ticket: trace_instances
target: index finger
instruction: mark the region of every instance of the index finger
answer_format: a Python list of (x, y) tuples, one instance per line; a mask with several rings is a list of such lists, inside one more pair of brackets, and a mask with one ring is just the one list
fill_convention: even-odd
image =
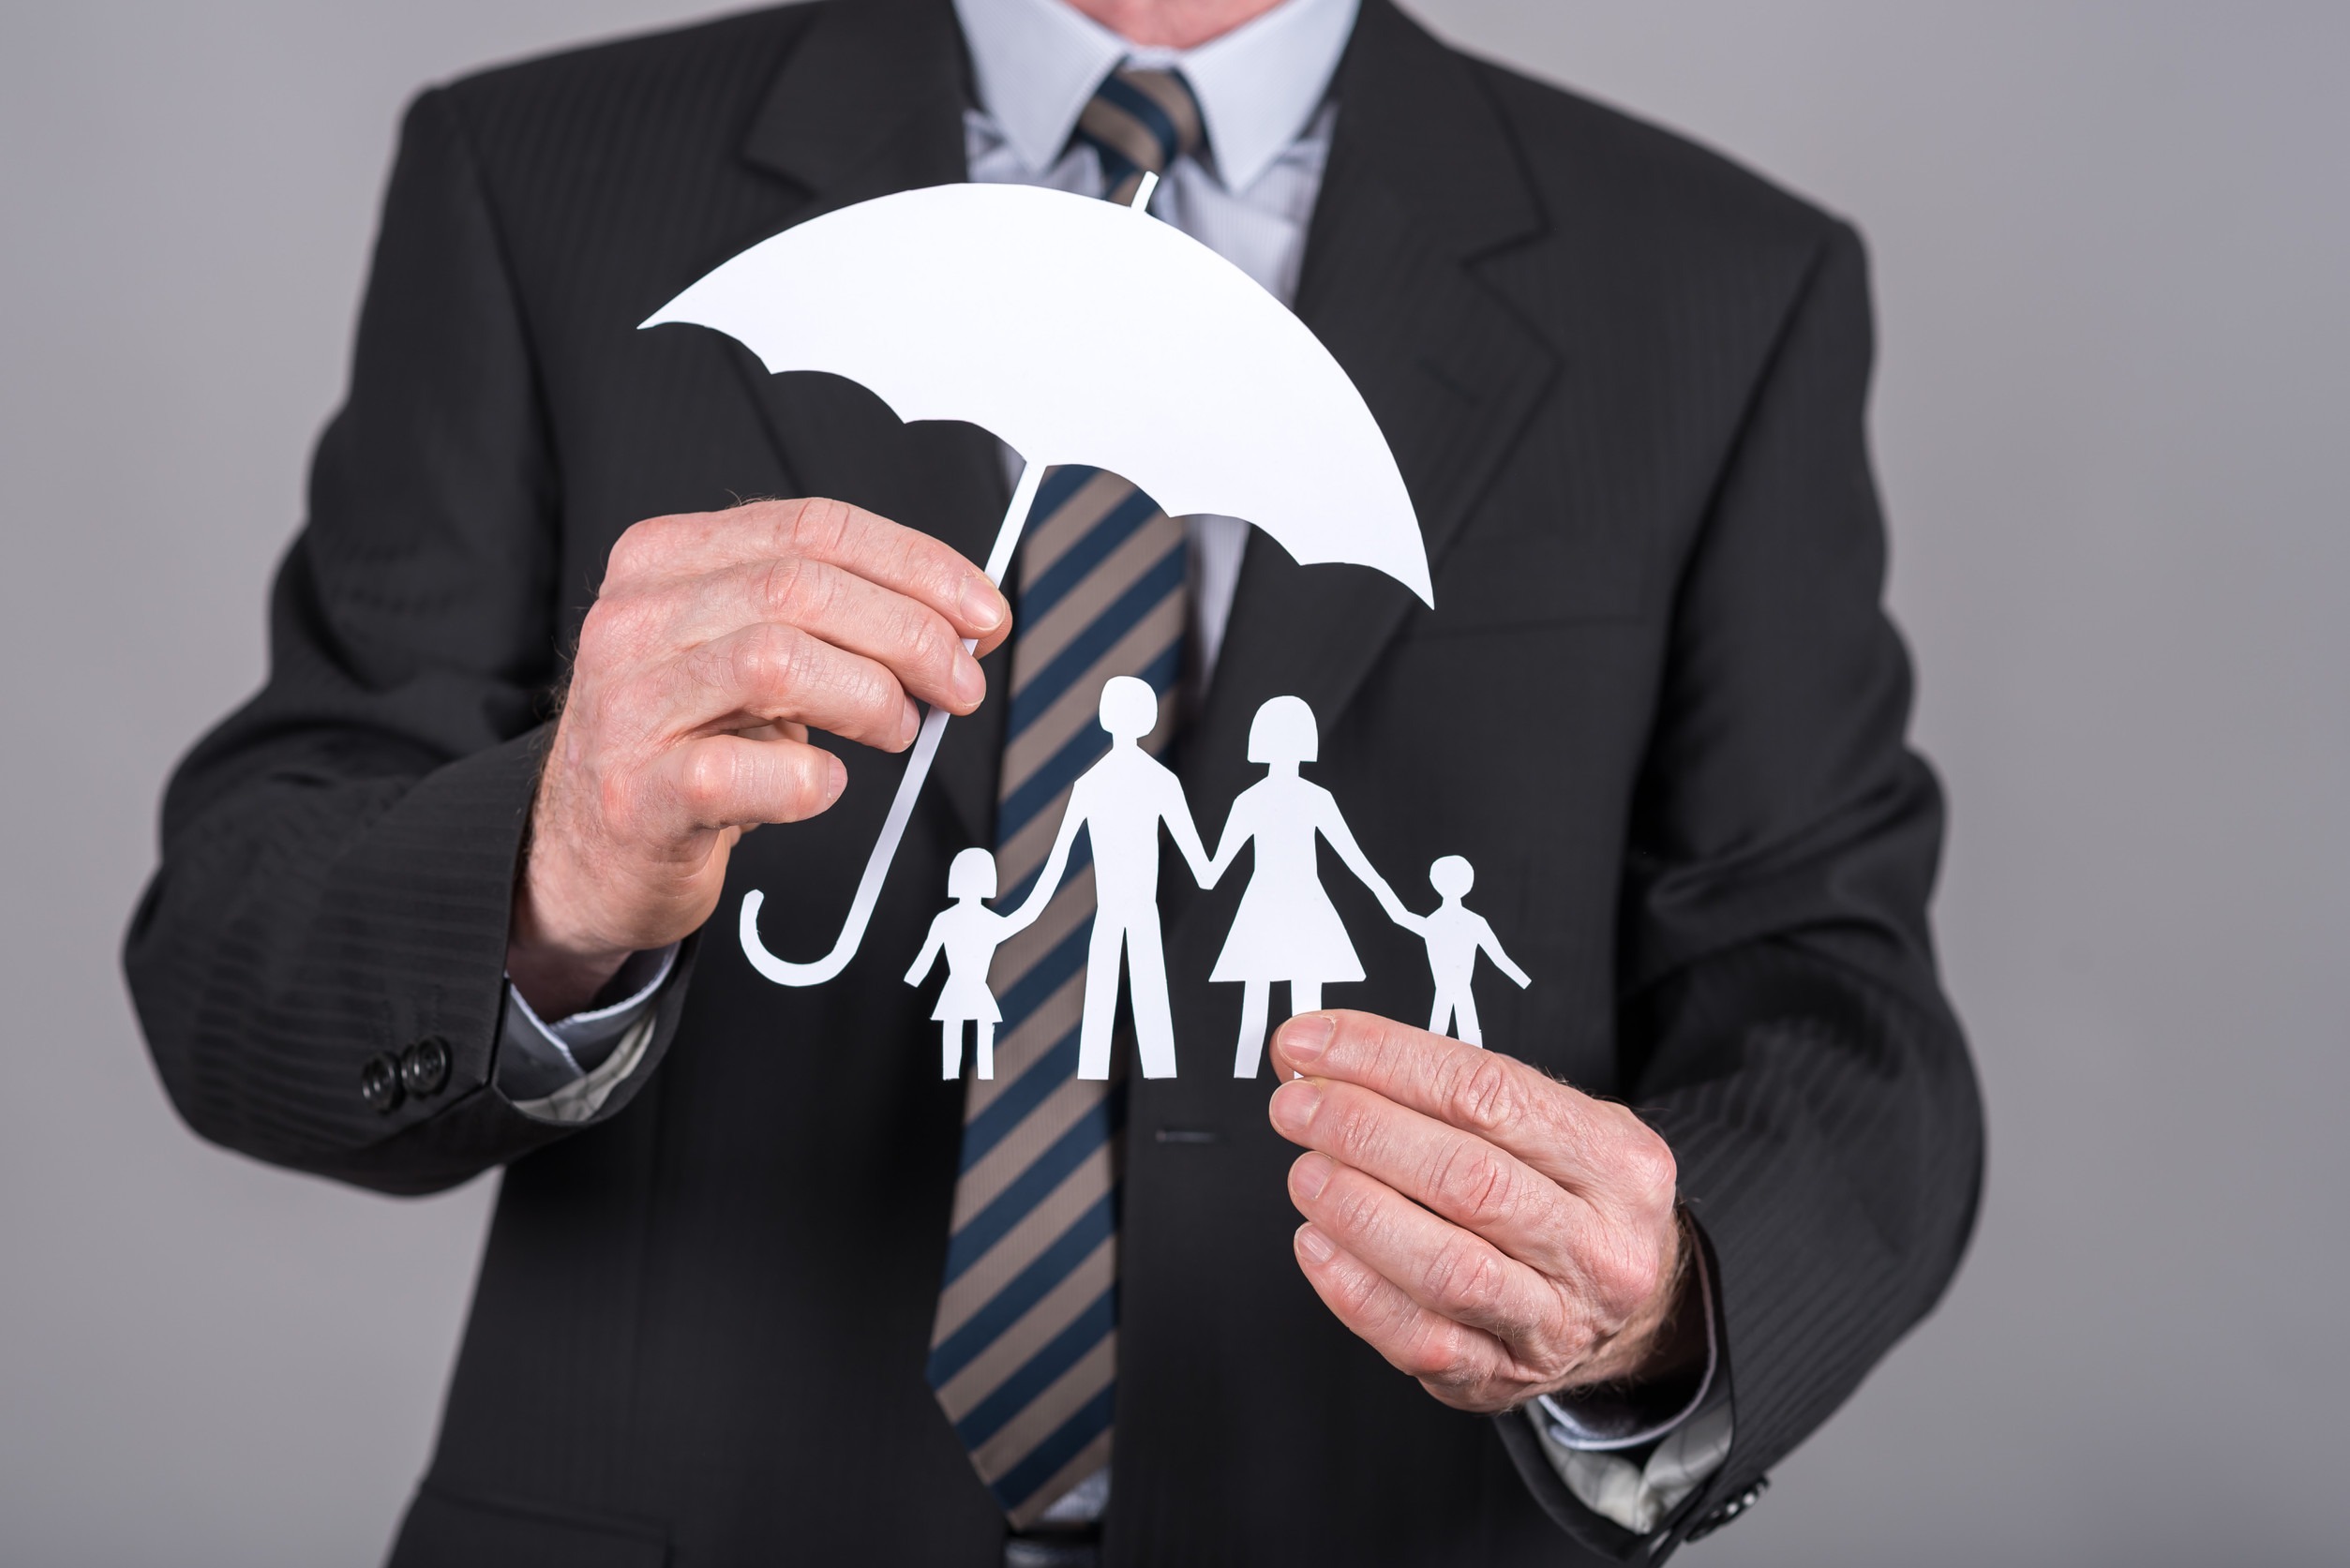
[(674, 578), (705, 575), (760, 560), (793, 557), (825, 562), (921, 603), (941, 615), (983, 655), (1001, 643), (1010, 627), (1010, 603), (980, 567), (938, 539), (851, 504), (823, 498), (754, 501), (720, 512), (675, 515), (639, 522), (625, 532), (610, 553), (606, 587), (639, 587)]
[(1337, 1009), (1293, 1017), (1275, 1035), (1270, 1051), (1278, 1071), (1357, 1084), (1437, 1120), (1485, 1138), (1552, 1180), (1585, 1198), (1632, 1205), (1646, 1200), (1659, 1178), (1669, 1187), (1669, 1154), (1651, 1129), (1621, 1106), (1593, 1098), (1509, 1056), (1363, 1012)]

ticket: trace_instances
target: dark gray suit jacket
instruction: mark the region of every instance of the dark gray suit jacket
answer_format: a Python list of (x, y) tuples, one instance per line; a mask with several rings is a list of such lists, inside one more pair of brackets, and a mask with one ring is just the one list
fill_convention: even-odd
[[(1202, 895), (1170, 875), (1165, 908), (1183, 1076), (1131, 1085), (1111, 1563), (1557, 1563), (1666, 1546), (1787, 1454), (1938, 1296), (1970, 1229), (1982, 1137), (1968, 1056), (1938, 988), (1924, 917), (1941, 826), (1936, 784), (1904, 744), (1909, 678), (1879, 604), (1884, 542), (1862, 434), (1871, 336), (1860, 245), (1844, 226), (1691, 144), (1440, 46), (1383, 0), (1369, 0), (1340, 76), (1334, 148), (1309, 243), (1298, 311), (1354, 376), (1390, 440), (1424, 522), (1439, 611), (1364, 569), (1296, 566), (1260, 537), (1250, 546), (1215, 683), (1180, 754), (1190, 799), (1210, 827), (1246, 782), (1245, 726), (1265, 696), (1299, 693), (1323, 720), (1322, 762), (1368, 854), (1407, 889), (1436, 855), (1466, 854), (1486, 912), (1537, 983), (1485, 999), (1488, 1039), (1594, 1093), (1626, 1098), (1669, 1136), (1718, 1270), (1737, 1428), (1733, 1456), (1659, 1539), (1639, 1544), (1573, 1502), (1514, 1421), (1444, 1409), (1340, 1327), (1298, 1277), (1267, 1088), (1224, 1072), (1238, 997), (1205, 981), (1243, 879)], [(970, 426), (899, 425), (861, 389), (816, 375), (771, 378), (718, 334), (634, 324), (714, 264), (796, 220), (885, 191), (962, 178), (965, 64), (946, 0), (827, 0), (499, 70), (422, 97), (406, 123), (345, 405), (320, 443), (307, 521), (277, 582), (269, 685), (195, 749), (169, 792), (162, 864), (127, 939), (131, 984), (166, 1087), (198, 1132), (262, 1158), (399, 1193), (509, 1167), (439, 1443), (397, 1561), (448, 1564), (834, 1561), (992, 1565), (1003, 1529), (922, 1379), (956, 1159), (961, 1091), (937, 1080), (924, 995), (900, 983), (957, 848), (989, 842), (1002, 702), (955, 726), (857, 963), (830, 986), (788, 992), (756, 978), (724, 933), (666, 994), (650, 1063), (582, 1129), (525, 1119), (491, 1087), (511, 886), (551, 695), (611, 544), (636, 519), (767, 494), (844, 497), (981, 555), (1006, 499), (995, 446)], [(852, 786), (829, 816), (746, 839), (723, 909), (766, 889), (771, 948), (810, 955), (828, 947), (903, 761), (846, 747)], [(1371, 978), (1326, 999), (1411, 1019), (1428, 1006), (1423, 955), (1339, 881)], [(447, 1083), (381, 1113), (361, 1096), (362, 1065), (429, 1039), (448, 1048)]]

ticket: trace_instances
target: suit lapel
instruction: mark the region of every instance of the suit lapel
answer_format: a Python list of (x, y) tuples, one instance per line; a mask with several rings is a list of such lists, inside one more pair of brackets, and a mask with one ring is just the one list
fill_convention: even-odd
[[(1512, 138), (1473, 67), (1406, 19), (1385, 0), (1366, 0), (1337, 83), (1339, 111), (1329, 165), (1310, 232), (1297, 311), (1355, 381), (1391, 446), (1415, 507), (1432, 564), (1438, 562), (1557, 370), (1556, 357), (1474, 273), (1476, 259), (1543, 231), (1543, 215), (1525, 181)], [(1260, 702), (1285, 692), (1305, 697), (1327, 731), (1388, 643), (1421, 607), (1405, 589), (1368, 568), (1297, 565), (1276, 545), (1252, 534), (1210, 696), (1184, 757), (1196, 801), (1226, 800), (1246, 784), (1245, 734)]]
[[(796, 186), (804, 197), (780, 229), (885, 193), (965, 180), (963, 44), (950, 9), (942, 0), (861, 0), (826, 6), (786, 63), (756, 112), (741, 151), (748, 162)], [(811, 374), (769, 375), (745, 350), (734, 356), (796, 492), (846, 500), (936, 536), (974, 560), (984, 560), (1010, 496), (997, 441), (973, 426), (930, 422), (904, 426), (873, 395), (839, 378)], [(992, 843), (995, 789), (1009, 682), (1007, 656), (1000, 652), (985, 664), (994, 697), (978, 713), (949, 725), (932, 786), (949, 803), (971, 843)]]
[(790, 52), (754, 116), (741, 150), (746, 160), (800, 187), (809, 200), (789, 218), (790, 223), (894, 190), (963, 180), (965, 175), (962, 125), (965, 70), (961, 35), (946, 0), (859, 0), (823, 7), (799, 47)]

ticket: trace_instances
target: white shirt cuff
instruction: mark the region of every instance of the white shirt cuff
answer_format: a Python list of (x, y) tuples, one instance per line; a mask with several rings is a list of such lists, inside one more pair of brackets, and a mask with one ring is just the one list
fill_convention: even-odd
[(1678, 1506), (1720, 1468), (1731, 1450), (1733, 1433), (1730, 1404), (1726, 1400), (1716, 1402), (1664, 1438), (1642, 1465), (1613, 1452), (1568, 1449), (1559, 1443), (1540, 1420), (1535, 1423), (1537, 1437), (1547, 1457), (1571, 1493), (1588, 1508), (1635, 1534), (1647, 1535), (1657, 1530)]
[[(1604, 1391), (1542, 1396), (1525, 1411), (1548, 1460), (1573, 1495), (1588, 1508), (1636, 1534), (1649, 1534), (1727, 1459), (1733, 1437), (1730, 1401), (1715, 1395), (1721, 1356), (1720, 1331), (1706, 1259), (1700, 1248), (1696, 1259), (1706, 1329), (1706, 1365), (1693, 1395), (1661, 1420), (1636, 1402)], [(1637, 1463), (1623, 1452), (1654, 1444), (1645, 1461)]]
[(577, 1122), (595, 1114), (612, 1089), (634, 1070), (652, 1035), (653, 1009), (660, 993), (674, 972), (679, 945), (632, 955), (606, 990), (625, 990), (621, 999), (549, 1023), (542, 1019), (509, 980), (501, 1028), (497, 1085), (500, 1091), (524, 1113), (542, 1120)]

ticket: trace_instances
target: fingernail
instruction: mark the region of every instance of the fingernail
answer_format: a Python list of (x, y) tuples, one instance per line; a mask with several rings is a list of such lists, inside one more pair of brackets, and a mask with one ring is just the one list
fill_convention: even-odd
[(1301, 1157), (1293, 1167), (1292, 1184), (1298, 1196), (1310, 1202), (1319, 1197), (1330, 1179), (1332, 1162), (1325, 1157), (1319, 1154), (1310, 1154)]
[(1334, 1037), (1336, 1022), (1326, 1014), (1314, 1013), (1294, 1018), (1281, 1026), (1280, 1044), (1283, 1053), (1295, 1064), (1311, 1063), (1322, 1055)]
[(1318, 1106), (1320, 1092), (1310, 1081), (1294, 1081), (1281, 1086), (1271, 1098), (1270, 1113), (1277, 1128), (1285, 1132), (1300, 1132), (1310, 1124)]
[(952, 679), (955, 694), (959, 701), (975, 706), (983, 698), (986, 687), (985, 677), (976, 660), (965, 654), (957, 658)]
[(1317, 1264), (1326, 1262), (1335, 1253), (1335, 1247), (1314, 1225), (1309, 1224), (1300, 1228), (1295, 1236), (1296, 1248), (1310, 1261)]
[(840, 758), (829, 754), (830, 766), (827, 792), (824, 804), (828, 808), (838, 799), (845, 790), (847, 781), (846, 766)]
[(1005, 611), (1000, 592), (982, 575), (965, 577), (960, 592), (959, 604), (965, 624), (982, 635), (993, 631), (1003, 621)]

